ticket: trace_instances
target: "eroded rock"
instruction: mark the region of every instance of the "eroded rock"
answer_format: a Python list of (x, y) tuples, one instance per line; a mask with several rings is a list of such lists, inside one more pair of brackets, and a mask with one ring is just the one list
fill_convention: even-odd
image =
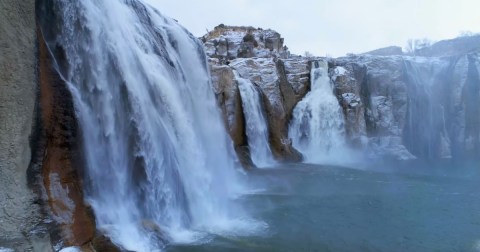
[(280, 34), (270, 29), (265, 30), (258, 28), (239, 26), (231, 26), (219, 25), (211, 31), (201, 38), (204, 43), (206, 53), (208, 57), (221, 59), (223, 62), (237, 58), (264, 57), (272, 57), (275, 55), (283, 57), (287, 57), (289, 54), (288, 50), (283, 44), (284, 41)]
[(95, 223), (92, 210), (84, 204), (82, 182), (79, 175), (82, 165), (80, 142), (72, 97), (65, 83), (54, 68), (54, 63), (39, 29), (38, 33), (39, 49), (39, 66), (40, 108), (41, 113), (40, 117), (42, 128), (40, 143), (37, 149), (41, 172), (42, 188), (41, 194), (45, 202), (48, 214), (58, 226), (61, 240), (65, 246), (81, 246), (91, 241), (95, 233)]

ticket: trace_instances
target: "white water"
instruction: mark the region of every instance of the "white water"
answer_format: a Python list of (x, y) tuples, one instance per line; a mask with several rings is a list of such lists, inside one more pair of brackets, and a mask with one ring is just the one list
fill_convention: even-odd
[(269, 134), (267, 122), (264, 115), (264, 110), (262, 106), (261, 96), (259, 92), (251, 81), (247, 79), (241, 78), (237, 72), (235, 72), (235, 77), (237, 81), (241, 96), (244, 116), (246, 121), (246, 133), (251, 157), (254, 164), (258, 167), (267, 167), (276, 164), (276, 162), (271, 151), (268, 138), (269, 138), (268, 133)]
[(293, 112), (293, 116), (289, 128), (289, 136), (292, 140), (292, 145), (304, 155), (305, 162), (314, 163), (337, 162), (345, 153), (346, 149), (345, 140), (344, 119), (341, 108), (336, 97), (333, 93), (332, 86), (328, 73), (328, 63), (325, 61), (313, 61), (310, 75), (311, 81), (311, 91), (298, 103)]
[(82, 132), (86, 165), (86, 194), (95, 211), (97, 227), (105, 231), (115, 242), (128, 250), (141, 251), (157, 251), (162, 249), (167, 242), (188, 242), (198, 239), (198, 232), (240, 232), (256, 228), (254, 223), (248, 223), (239, 206), (233, 206), (229, 198), (241, 187), (236, 178), (235, 158), (231, 142), (222, 123), (211, 87), (202, 45), (174, 20), (165, 17), (141, 1), (131, 0), (57, 0), (51, 9), (57, 12), (59, 29), (55, 42), (63, 47), (68, 66), (60, 69), (73, 95), (76, 110)]

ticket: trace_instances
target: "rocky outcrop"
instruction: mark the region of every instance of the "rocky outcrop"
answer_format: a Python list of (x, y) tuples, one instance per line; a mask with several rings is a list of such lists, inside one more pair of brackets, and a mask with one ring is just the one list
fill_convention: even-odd
[(210, 32), (201, 38), (204, 43), (206, 53), (208, 57), (220, 59), (225, 62), (232, 59), (239, 58), (264, 57), (272, 57), (276, 55), (281, 55), (285, 57), (289, 54), (288, 49), (283, 44), (284, 41), (280, 34), (270, 29), (264, 30), (259, 28), (232, 26), (219, 25)]
[(366, 129), (365, 116), (364, 118), (365, 111), (362, 100), (362, 84), (365, 80), (366, 76), (366, 68), (362, 65), (351, 62), (341, 65), (331, 65), (330, 68), (329, 74), (334, 85), (334, 91), (344, 112), (346, 137), (351, 146), (359, 148), (364, 147), (367, 134)]
[[(0, 247), (12, 248), (17, 251), (32, 250), (42, 247), (41, 243), (50, 239), (43, 232), (31, 233), (41, 221), (40, 207), (35, 199), (35, 195), (28, 187), (27, 171), (31, 157), (30, 138), (34, 125), (36, 93), (37, 91), (35, 69), (36, 64), (35, 51), (35, 5), (33, 0), (18, 1), (14, 0), (1, 0), (0, 5)], [(38, 249), (35, 251), (48, 251)]]
[[(237, 73), (241, 78), (250, 80), (260, 90), (268, 124), (270, 146), (275, 157), (280, 160), (287, 161), (300, 161), (301, 155), (292, 147), (288, 137), (288, 123), (295, 105), (305, 94), (309, 88), (308, 75), (308, 61), (301, 58), (295, 61), (289, 58), (290, 54), (283, 44), (283, 40), (277, 32), (271, 30), (255, 29), (251, 27), (236, 27), (220, 25), (203, 37), (207, 55), (210, 59), (210, 63), (213, 85), (217, 94), (217, 99), (226, 119), (226, 125), (234, 142), (237, 147), (241, 146), (242, 151), (240, 155), (242, 161), (248, 154), (248, 140), (245, 133), (243, 109), (238, 89), (238, 84), (233, 71)], [(222, 90), (229, 90), (225, 96)]]

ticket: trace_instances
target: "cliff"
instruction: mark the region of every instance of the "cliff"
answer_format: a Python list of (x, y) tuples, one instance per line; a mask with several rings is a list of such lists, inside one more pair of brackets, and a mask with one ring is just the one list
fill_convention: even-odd
[(20, 251), (34, 248), (30, 240), (43, 239), (30, 233), (40, 221), (40, 212), (39, 207), (36, 203), (34, 194), (27, 185), (27, 171), (31, 157), (30, 138), (34, 122), (37, 88), (36, 84), (35, 7), (33, 0), (20, 1), (12, 0), (1, 0), (0, 5), (0, 187), (0, 245), (14, 248)]
[(46, 46), (40, 30), (36, 26), (35, 1), (13, 1), (7, 0), (0, 3), (0, 106), (0, 248), (12, 249), (16, 251), (29, 251), (46, 252), (54, 250), (54, 246), (85, 245), (84, 251), (90, 251), (90, 247), (108, 246), (108, 240), (101, 237), (94, 238), (95, 228), (93, 213), (83, 202), (83, 190), (80, 175), (82, 161), (78, 145), (76, 119), (70, 92), (57, 72), (49, 50)]
[(240, 27), (220, 25), (201, 38), (205, 46), (205, 50), (209, 60), (214, 87), (229, 87), (231, 95), (227, 97), (220, 92), (221, 88), (216, 88), (218, 102), (223, 109), (225, 121), (238, 153), (243, 164), (248, 166), (252, 163), (249, 159), (248, 143), (245, 131), (241, 97), (238, 90), (238, 80), (233, 72), (237, 73), (240, 78), (250, 80), (260, 91), (262, 98), (262, 105), (268, 122), (269, 140), (273, 154), (278, 159), (284, 161), (301, 161), (301, 155), (291, 145), (288, 140), (288, 121), (291, 116), (294, 105), (303, 97), (308, 89), (308, 83), (305, 78), (308, 74), (308, 60), (291, 60), (287, 47), (283, 45), (283, 39), (277, 32), (270, 30), (257, 29), (250, 27)]
[[(351, 149), (361, 152), (363, 156), (375, 159), (409, 160), (418, 158), (427, 159), (473, 158), (480, 153), (480, 116), (479, 112), (480, 96), (479, 57), (478, 36), (441, 41), (419, 51), (416, 56), (403, 55), (399, 47), (389, 47), (376, 50), (360, 55), (331, 59), (291, 55), (279, 34), (270, 30), (256, 29), (249, 27), (232, 27), (223, 25), (217, 27), (202, 38), (209, 58), (214, 85), (222, 86), (228, 83), (230, 90), (238, 90), (238, 81), (233, 73), (218, 79), (219, 69), (236, 72), (242, 78), (246, 78), (256, 85), (263, 95), (262, 106), (267, 116), (270, 144), (275, 157), (281, 161), (299, 160), (301, 155), (289, 144), (288, 128), (294, 107), (309, 91), (311, 84), (309, 73), (311, 62), (315, 60), (328, 60), (329, 77), (333, 86), (333, 90), (343, 110), (346, 141)], [(237, 124), (231, 119), (227, 125), (236, 145), (248, 150), (248, 140), (245, 136), (245, 126), (237, 127), (245, 122), (239, 120)], [(241, 102), (242, 97), (235, 95), (228, 100), (218, 99), (221, 106), (231, 107), (235, 104), (235, 118), (241, 118), (243, 113)], [(269, 37), (269, 43), (265, 43), (264, 37)], [(224, 118), (233, 118), (227, 112)], [(275, 47), (270, 47), (266, 45), (274, 43)]]

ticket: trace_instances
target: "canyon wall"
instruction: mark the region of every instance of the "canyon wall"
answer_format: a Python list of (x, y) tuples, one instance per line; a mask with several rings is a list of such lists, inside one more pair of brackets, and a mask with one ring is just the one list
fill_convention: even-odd
[[(480, 117), (479, 36), (459, 38), (440, 42), (416, 52), (416, 56), (403, 54), (400, 47), (384, 48), (359, 55), (337, 58), (302, 57), (290, 54), (280, 35), (274, 31), (245, 27), (237, 27), (220, 25), (202, 38), (209, 58), (214, 86), (224, 86), (227, 82), (230, 90), (238, 90), (238, 81), (234, 74), (218, 76), (220, 72), (235, 72), (242, 78), (246, 78), (256, 85), (263, 95), (262, 105), (267, 116), (270, 144), (275, 157), (281, 161), (297, 161), (301, 159), (300, 155), (291, 145), (288, 130), (293, 108), (310, 91), (311, 83), (309, 74), (313, 60), (328, 60), (329, 75), (333, 90), (343, 110), (344, 117), (345, 137), (351, 149), (359, 151), (362, 157), (369, 159), (409, 160), (419, 158), (426, 159), (475, 158), (480, 152)], [(236, 145), (248, 152), (248, 139), (245, 135), (245, 122), (240, 120), (225, 120)], [(243, 112), (239, 94), (226, 99), (218, 99), (220, 106), (234, 108), (229, 114), (224, 112), (225, 118), (242, 118)]]
[(0, 247), (7, 246), (14, 248), (20, 251), (33, 248), (29, 240), (37, 239), (30, 233), (40, 221), (40, 212), (39, 207), (36, 203), (34, 194), (27, 185), (27, 172), (32, 154), (30, 143), (31, 132), (34, 127), (37, 88), (36, 81), (36, 62), (35, 5), (33, 0), (20, 1), (12, 0), (1, 0), (0, 5), (0, 187)]

